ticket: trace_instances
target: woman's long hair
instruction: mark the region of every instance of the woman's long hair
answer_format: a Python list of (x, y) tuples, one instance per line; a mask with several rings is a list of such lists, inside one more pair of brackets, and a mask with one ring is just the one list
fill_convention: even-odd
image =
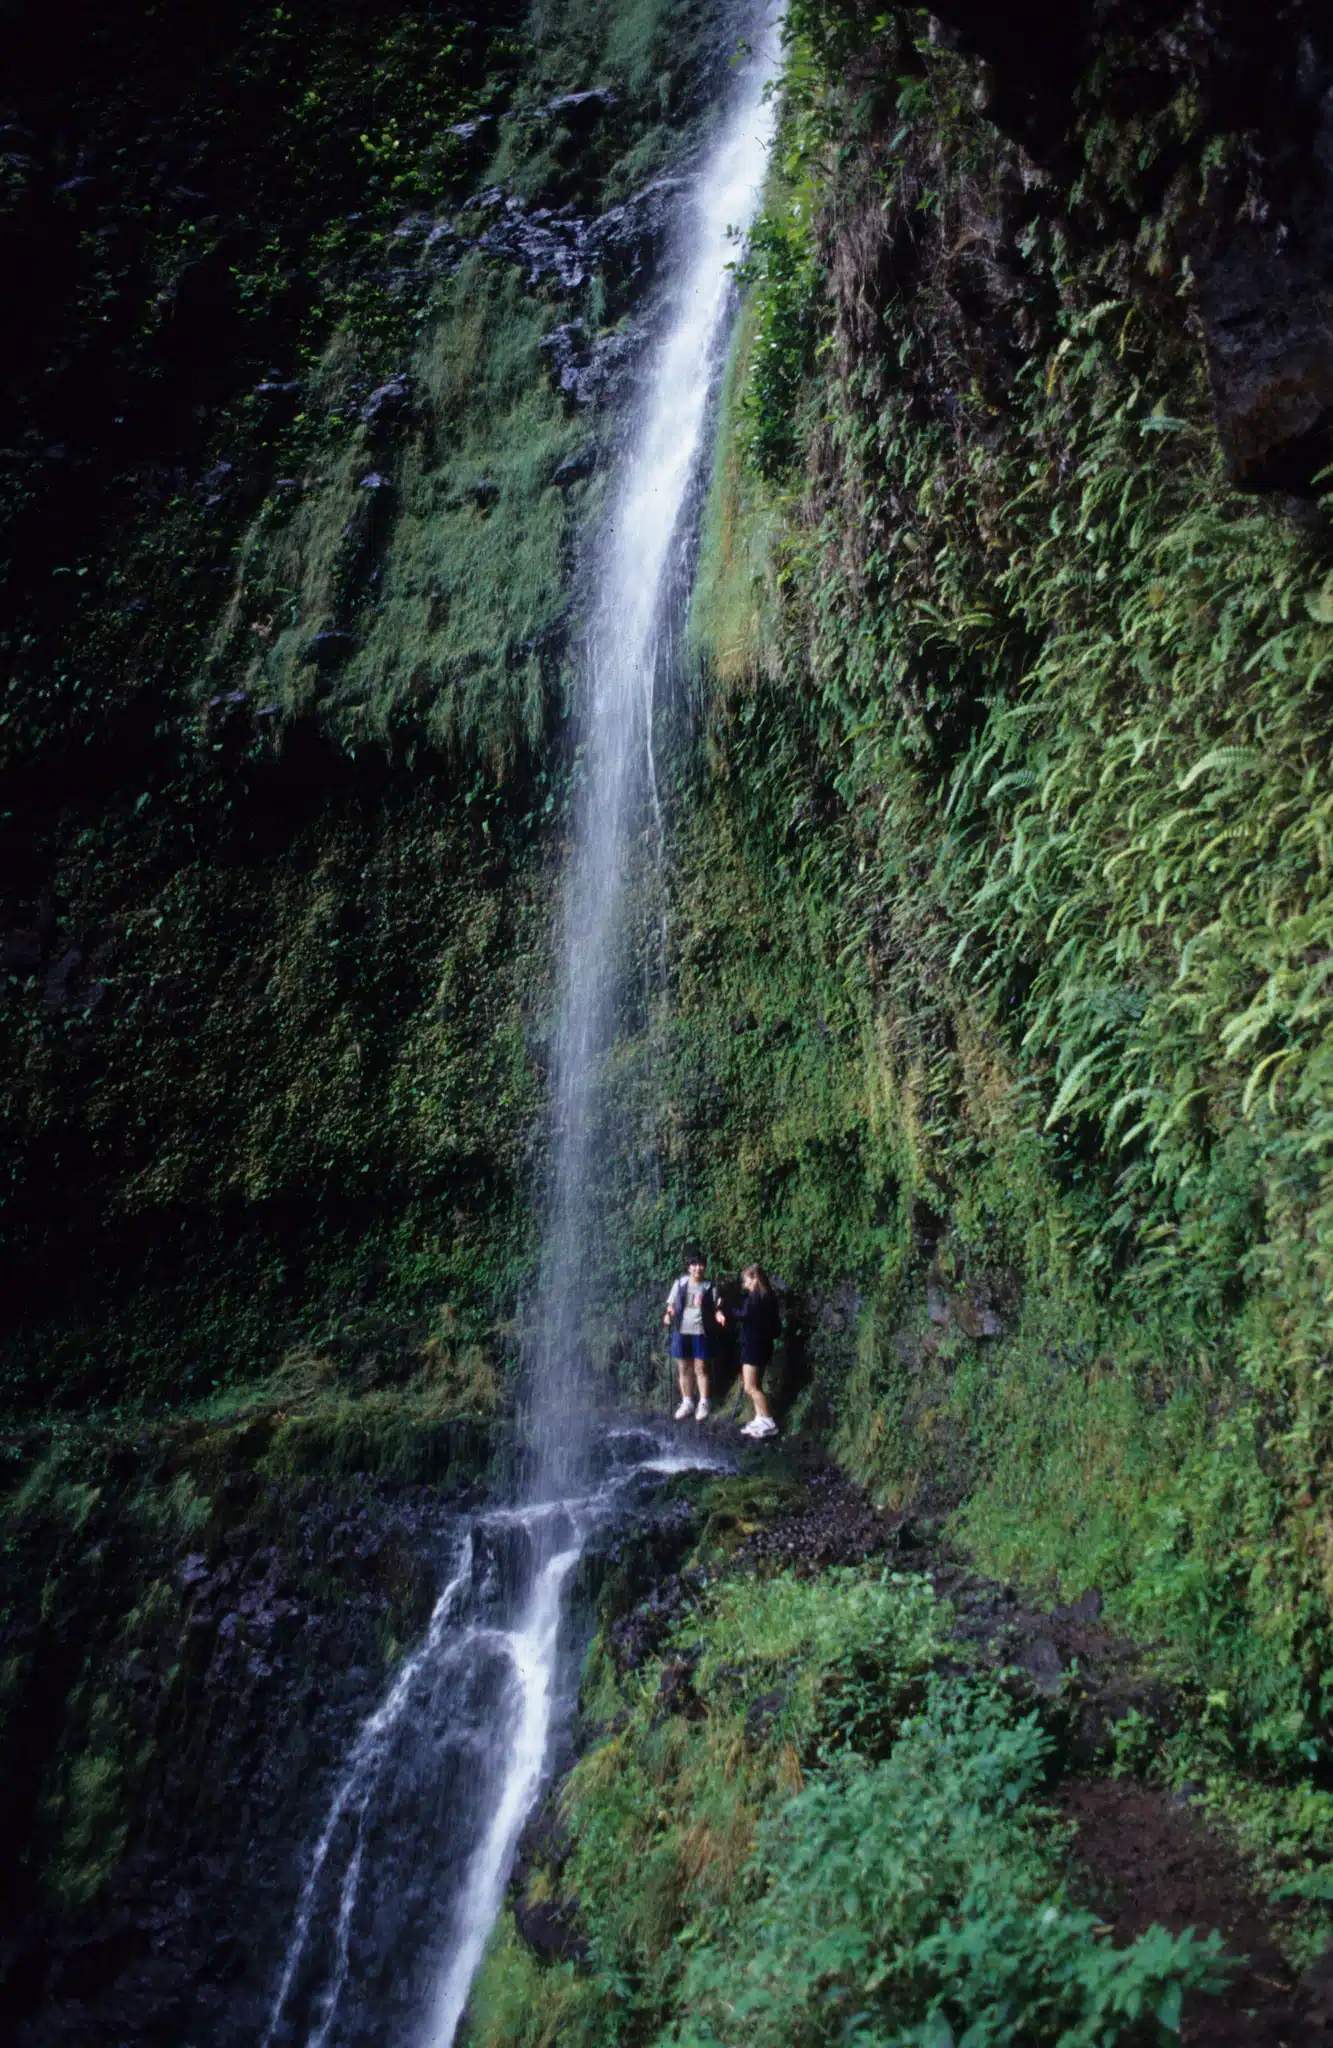
[(741, 1277), (743, 1282), (753, 1282), (755, 1291), (763, 1297), (772, 1296), (772, 1286), (764, 1269), (759, 1264), (752, 1264), (743, 1269)]

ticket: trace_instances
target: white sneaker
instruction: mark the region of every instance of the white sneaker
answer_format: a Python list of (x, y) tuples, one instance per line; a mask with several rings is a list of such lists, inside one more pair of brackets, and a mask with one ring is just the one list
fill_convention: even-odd
[(711, 1412), (711, 1403), (707, 1397), (701, 1397), (698, 1402), (695, 1417), (696, 1421), (703, 1422)]
[(694, 1412), (696, 1406), (692, 1397), (683, 1397), (675, 1413), (674, 1418), (678, 1422), (689, 1418)]
[(755, 1417), (750, 1424), (745, 1426), (743, 1433), (755, 1439), (765, 1439), (777, 1434), (777, 1426), (771, 1417)]

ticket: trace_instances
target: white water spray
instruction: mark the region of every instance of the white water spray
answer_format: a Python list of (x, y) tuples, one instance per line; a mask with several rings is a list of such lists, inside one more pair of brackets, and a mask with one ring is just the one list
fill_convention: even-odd
[[(663, 1449), (640, 1430), (608, 1434), (611, 1476), (580, 1498), (481, 1512), (470, 1525), (421, 1645), (406, 1661), (382, 1702), (364, 1722), (333, 1793), (306, 1875), (262, 2040), (324, 2048), (335, 2042), (420, 2040), (422, 2048), (450, 2048), (503, 1894), (518, 1837), (539, 1789), (557, 1703), (561, 1611), (564, 1590), (593, 1533), (615, 1519), (635, 1483), (712, 1463), (707, 1446)], [(394, 1941), (381, 1947), (375, 1933), (386, 1878), (412, 1888), (406, 1868), (424, 1854), (426, 1876), (417, 1878), (417, 1934), (442, 1959), (424, 1996), (419, 1981), (396, 2020), (367, 2002), (367, 1984), (382, 1969), (414, 1979)], [(440, 1773), (443, 1740), (462, 1744), (461, 1766), (442, 1830), (434, 1823), (418, 1772)], [(485, 1619), (515, 1571), (520, 1575), (519, 1620), (510, 1628)], [(502, 1674), (499, 1686), (476, 1693), (477, 1673)], [(379, 1879), (380, 1902), (365, 1888)], [(421, 2033), (422, 2007), (431, 2015)]]
[(518, 1703), (500, 1799), (464, 1876), (461, 1910), (453, 1947), (440, 1988), (429, 2037), (430, 2048), (450, 2048), (500, 1903), (518, 1837), (539, 1787), (550, 1726), (563, 1587), (583, 1548), (583, 1532), (576, 1531), (574, 1542), (554, 1555), (539, 1572), (523, 1622), (508, 1639)]
[(533, 1381), (538, 1433), (547, 1483), (566, 1483), (577, 1466), (587, 1407), (581, 1367), (581, 1290), (590, 1225), (596, 1097), (600, 1063), (612, 1034), (618, 963), (617, 940), (634, 819), (646, 796), (656, 812), (656, 781), (652, 758), (652, 715), (660, 636), (669, 629), (675, 577), (733, 302), (732, 264), (757, 209), (775, 122), (775, 104), (764, 88), (777, 69), (777, 13), (773, 13), (744, 63), (718, 138), (695, 181), (660, 344), (645, 371), (642, 409), (627, 450), (601, 547), (587, 657), (585, 719), (586, 772), (565, 899), (553, 1125), (554, 1165), (540, 1295), (541, 1326)]
[(360, 1866), (364, 1817), (385, 1752), (421, 1674), (437, 1660), (459, 1599), (472, 1576), (472, 1546), (469, 1538), (434, 1606), (425, 1637), (416, 1651), (406, 1660), (380, 1706), (364, 1721), (336, 1789), (301, 1892), (291, 1935), (261, 2048), (270, 2048), (282, 2019), (299, 1965), (306, 1953), (316, 1901), (334, 1840), (348, 1811), (356, 1815), (356, 1841), (339, 1908), (338, 1957), (334, 1983), (325, 1995), (320, 2022), (310, 2037), (309, 2048), (322, 2048), (346, 1974), (348, 1930), (355, 1893)]

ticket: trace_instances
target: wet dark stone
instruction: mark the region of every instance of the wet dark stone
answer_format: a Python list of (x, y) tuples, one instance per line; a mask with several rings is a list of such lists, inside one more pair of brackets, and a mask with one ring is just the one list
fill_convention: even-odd
[(857, 1564), (899, 1546), (897, 1525), (877, 1511), (866, 1495), (833, 1466), (812, 1471), (806, 1479), (806, 1502), (773, 1525), (750, 1534), (737, 1550), (737, 1563), (742, 1565), (774, 1563), (791, 1568), (802, 1576), (810, 1576), (831, 1565)]
[(514, 1907), (515, 1924), (520, 1937), (543, 1961), (585, 1963), (589, 1954), (588, 1943), (578, 1924), (579, 1906), (577, 1900), (531, 1902), (524, 1896), (516, 1900)]
[(673, 1716), (682, 1716), (688, 1719), (700, 1719), (706, 1711), (696, 1691), (694, 1682), (695, 1660), (688, 1657), (680, 1657), (666, 1664), (663, 1669), (655, 1702), (654, 1719), (663, 1719)]
[(541, 348), (559, 388), (579, 406), (588, 406), (614, 396), (643, 339), (641, 330), (631, 328), (616, 330), (592, 340), (583, 321), (572, 321), (554, 330), (542, 340)]
[(579, 289), (591, 276), (592, 264), (587, 247), (587, 224), (574, 217), (561, 219), (542, 209), (530, 216), (518, 208), (517, 202), (509, 201), (501, 217), (481, 237), (481, 247), (495, 255), (505, 257), (523, 267), (525, 283), (531, 288), (544, 281), (553, 281), (566, 292)]
[(613, 1662), (620, 1674), (640, 1669), (654, 1656), (681, 1616), (685, 1606), (684, 1590), (678, 1577), (673, 1577), (654, 1589), (632, 1612), (614, 1623), (609, 1634), (609, 1645)]
[(264, 421), (271, 427), (277, 427), (287, 422), (296, 412), (303, 388), (299, 380), (271, 377), (256, 385), (253, 396), (262, 405)]
[[(109, 1666), (121, 1717), (149, 1759), (135, 1796), (133, 1840), (104, 1894), (90, 1907), (61, 1913), (13, 1858), (5, 1877), (0, 1994), (11, 2036), (23, 2048), (84, 2048), (89, 2041), (250, 2043), (261, 2037), (293, 1901), (337, 1771), (362, 1717), (384, 1687), (381, 1636), (389, 1596), (399, 1630), (420, 1628), (434, 1600), (452, 1527), (437, 1493), (310, 1488), (301, 1496), (238, 1474), (241, 1484), (217, 1488), (214, 1512), (242, 1517), (154, 1567), (179, 1594), (179, 1612)], [(78, 1583), (65, 1573), (61, 1601), (0, 1625), (0, 1647), (11, 1664), (28, 1642), (32, 1655), (14, 1735), (37, 1783), (62, 1723), (42, 1707), (101, 1641), (109, 1589), (126, 1562), (111, 1543), (84, 1543)], [(22, 1822), (22, 1787), (12, 1782), (2, 1792), (7, 1839)], [(335, 1531), (347, 1541), (333, 1579), (325, 1562)]]
[(552, 474), (551, 481), (557, 488), (563, 489), (587, 478), (596, 468), (598, 453), (597, 443), (590, 440), (580, 449), (560, 463)]
[(614, 92), (604, 87), (565, 93), (552, 100), (541, 110), (541, 114), (568, 122), (572, 120), (588, 121), (618, 104), (618, 98)]
[(376, 431), (398, 425), (409, 416), (412, 404), (411, 389), (407, 376), (401, 373), (392, 377), (375, 389), (366, 400), (361, 411), (362, 423)]
[(305, 650), (304, 659), (322, 668), (332, 667), (344, 660), (351, 651), (354, 643), (352, 634), (342, 629), (327, 629), (314, 635)]
[(744, 1729), (747, 1741), (756, 1744), (763, 1741), (788, 1704), (790, 1693), (782, 1689), (776, 1689), (757, 1696), (746, 1710)]
[(1100, 1590), (1091, 1589), (1080, 1595), (1073, 1603), (1058, 1604), (1051, 1609), (1052, 1618), (1059, 1621), (1093, 1623), (1100, 1619), (1105, 1604)]
[(1030, 1640), (1013, 1658), (1014, 1665), (1029, 1676), (1039, 1691), (1051, 1695), (1059, 1690), (1064, 1680), (1065, 1666), (1058, 1649), (1050, 1637), (1042, 1635)]
[(43, 982), (43, 1000), (47, 1008), (54, 1011), (60, 1011), (67, 1007), (70, 994), (70, 982), (83, 962), (84, 955), (79, 947), (69, 947), (48, 970)]
[(528, 212), (521, 202), (492, 190), (475, 202), (480, 210), (502, 204), (503, 210), (481, 237), (480, 246), (490, 253), (520, 264), (528, 287), (551, 281), (564, 291), (578, 291), (596, 271), (609, 272), (619, 284), (643, 275), (654, 267), (664, 247), (682, 180), (662, 177), (635, 196), (592, 221), (568, 213), (539, 208)]
[[(1206, 134), (1245, 136), (1244, 166), (1209, 178), (1201, 197), (1179, 212), (1174, 230), (1195, 282), (1195, 310), (1206, 347), (1218, 436), (1230, 480), (1239, 490), (1314, 496), (1318, 473), (1333, 460), (1333, 173), (1333, 17), (1321, 0), (1293, 0), (1280, 16), (1247, 0), (1204, 0), (1172, 24), (1163, 10), (1149, 8), (1143, 25), (1167, 96), (1186, 89), (1201, 108)], [(1078, 77), (1102, 54), (1101, 21), (1095, 10), (1061, 7), (1056, 0), (1019, 0), (1001, 9), (984, 0), (940, 0), (934, 9), (936, 40), (983, 58), (986, 114), (1045, 166), (1074, 175), (1070, 120)]]

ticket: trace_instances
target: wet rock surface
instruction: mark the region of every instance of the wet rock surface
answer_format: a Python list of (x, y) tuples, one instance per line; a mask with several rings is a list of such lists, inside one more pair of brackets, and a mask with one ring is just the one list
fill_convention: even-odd
[[(7, 1839), (29, 1849), (9, 1859), (0, 1960), (0, 1996), (19, 2048), (102, 2042), (253, 2042), (262, 2031), (293, 1902), (333, 1775), (363, 1717), (382, 1690), (391, 1644), (422, 1629), (447, 1560), (455, 1517), (434, 1488), (388, 1489), (366, 1482), (287, 1489), (238, 1474), (223, 1488), (218, 1521), (177, 1551), (145, 1592), (122, 1540), (48, 1582), (43, 1613), (22, 1597), (11, 1599), (0, 1648), (29, 1674), (18, 1715), (6, 1727), (10, 1771), (4, 1804)], [(50, 1813), (70, 1798), (71, 1762), (60, 1754), (115, 1757), (127, 1833), (108, 1880), (83, 1902), (51, 1833)], [(69, 1726), (67, 1696), (82, 1666), (99, 1696), (90, 1728)], [(153, 1623), (106, 1641), (123, 1605), (127, 1580)]]
[[(577, 406), (585, 407), (612, 399), (622, 386), (647, 337), (640, 326), (629, 327), (594, 337), (580, 319), (556, 328), (542, 340), (541, 347), (550, 373), (559, 387)], [(565, 481), (587, 472), (576, 470)]]
[(1333, 35), (1328, 10), (1313, 0), (1294, 0), (1278, 17), (1246, 0), (1203, 0), (1189, 11), (1157, 0), (1140, 10), (1132, 55), (1094, 12), (1027, 0), (1000, 10), (977, 0), (945, 0), (934, 10), (939, 40), (983, 59), (987, 113), (1042, 164), (1065, 173), (1077, 159), (1075, 82), (1108, 48), (1126, 73), (1119, 90), (1142, 107), (1164, 104), (1174, 92), (1189, 92), (1206, 132), (1228, 140), (1194, 196), (1175, 213), (1175, 235), (1189, 260), (1212, 386), (1218, 434), (1231, 482), (1244, 491), (1310, 494), (1333, 449)]
[(568, 210), (526, 209), (517, 199), (506, 199), (496, 221), (479, 237), (479, 248), (519, 264), (529, 288), (548, 281), (563, 291), (577, 291), (598, 271), (609, 272), (620, 285), (651, 271), (660, 257), (684, 181), (677, 178), (661, 178), (630, 199), (589, 221)]

